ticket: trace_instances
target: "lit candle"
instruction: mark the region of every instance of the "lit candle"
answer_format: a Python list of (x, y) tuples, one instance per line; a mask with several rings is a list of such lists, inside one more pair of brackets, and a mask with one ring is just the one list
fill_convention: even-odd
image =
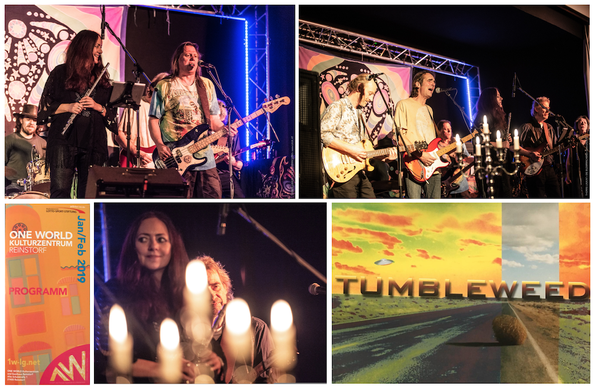
[(502, 141), (501, 134), (500, 130), (497, 130), (496, 137), (497, 135), (496, 142), (496, 147), (500, 149), (502, 148)]
[[(228, 366), (234, 367), (235, 361), (240, 362), (250, 358), (251, 352), (251, 340), (252, 336), (251, 327), (251, 314), (248, 304), (242, 298), (235, 298), (227, 305), (225, 321), (225, 327), (223, 339), (231, 347), (231, 356), (228, 356)], [(234, 383), (252, 383), (254, 379), (253, 369), (247, 365), (242, 368), (239, 368), (234, 371)]]
[(206, 268), (203, 262), (198, 260), (193, 260), (188, 263), (185, 276), (186, 282), (185, 298), (188, 309), (195, 314), (203, 316), (211, 314), (211, 295), (207, 288), (208, 284), (208, 278)]
[(478, 137), (476, 137), (475, 154), (475, 155), (480, 157), (481, 155), (481, 149), (480, 138)]
[(484, 134), (488, 134), (489, 133), (489, 129), (487, 121), (487, 116), (484, 115), (483, 120), (483, 132)]
[(518, 130), (516, 128), (514, 131), (514, 139), (513, 137), (514, 145), (514, 150), (516, 151), (520, 150), (519, 138), (518, 134)]
[(162, 322), (160, 330), (160, 343), (157, 348), (161, 377), (166, 383), (180, 383), (182, 376), (182, 351), (179, 344), (180, 338), (177, 324), (172, 320), (168, 318)]
[(287, 302), (282, 300), (278, 300), (273, 305), (271, 311), (271, 321), (272, 335), (275, 346), (275, 358), (274, 365), (281, 370), (288, 370), (294, 367), (296, 360), (295, 331), (293, 324), (293, 318), (291, 308)]
[(458, 134), (455, 136), (456, 142), (456, 153), (462, 153), (462, 143), (461, 143), (459, 135)]
[(115, 303), (110, 310), (109, 321), (109, 338), (110, 364), (116, 375), (122, 375), (126, 376), (130, 374), (132, 363), (132, 338), (128, 335), (126, 318), (123, 309)]

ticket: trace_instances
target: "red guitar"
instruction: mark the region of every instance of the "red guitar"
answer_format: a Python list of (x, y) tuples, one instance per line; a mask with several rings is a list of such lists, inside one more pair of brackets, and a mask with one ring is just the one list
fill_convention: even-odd
[[(125, 149), (122, 149), (120, 153), (119, 162), (120, 167), (128, 168), (129, 167), (128, 163), (127, 152)], [(155, 150), (155, 146), (153, 146), (148, 148), (142, 147), (140, 148), (142, 152), (144, 152), (148, 153), (152, 156), (153, 151)], [(141, 168), (149, 168), (154, 169), (155, 167), (154, 162), (152, 161), (147, 164), (145, 164), (141, 165)], [(131, 157), (133, 158), (131, 166), (136, 168), (136, 155), (132, 155)]]
[[(426, 153), (430, 153), (435, 159), (432, 165), (428, 166), (424, 165), (420, 160), (407, 153), (403, 156), (403, 160), (406, 167), (410, 172), (414, 180), (420, 183), (427, 181), (434, 173), (436, 169), (448, 166), (451, 163), (441, 160), (440, 156), (441, 156), (450, 152), (456, 148), (456, 143), (453, 143), (441, 149), (437, 148), (440, 141), (441, 143), (441, 138), (436, 138), (430, 143), (425, 151)], [(479, 132), (475, 129), (474, 132), (462, 138), (460, 142), (464, 143), (475, 136)]]

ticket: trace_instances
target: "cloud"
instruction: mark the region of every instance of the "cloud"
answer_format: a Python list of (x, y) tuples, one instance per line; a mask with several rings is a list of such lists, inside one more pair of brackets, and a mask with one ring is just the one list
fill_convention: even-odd
[(506, 266), (512, 268), (518, 268), (523, 267), (525, 266), (515, 261), (511, 261), (503, 259), (502, 260), (502, 266)]
[(417, 266), (415, 265), (411, 265), (411, 268), (417, 268)]
[(341, 252), (346, 251), (356, 253), (361, 253), (363, 252), (362, 248), (355, 246), (348, 241), (342, 240), (338, 240), (334, 238), (332, 239), (333, 255), (343, 253)]
[(390, 251), (386, 250), (383, 250), (383, 254), (387, 256), (394, 256), (394, 253)]
[(346, 210), (333, 210), (334, 215), (350, 218), (362, 223), (373, 223), (385, 225), (393, 227), (409, 226), (413, 226), (413, 217), (411, 216), (395, 215), (378, 212), (372, 212), (368, 210), (344, 209)]
[(558, 264), (559, 260), (558, 254), (546, 253), (536, 253), (533, 247), (517, 247), (513, 249), (520, 253), (524, 255), (526, 261), (537, 262), (548, 264)]
[(477, 240), (471, 239), (462, 239), (458, 241), (461, 243), (459, 244), (466, 246), (473, 245), (482, 246), (486, 246), (487, 244), (483, 242)]
[(337, 226), (333, 227), (333, 231), (337, 233), (342, 233), (347, 238), (353, 238), (354, 236), (360, 239), (366, 239), (372, 243), (379, 242), (386, 246), (389, 249), (394, 249), (395, 245), (403, 243), (396, 237), (384, 232), (381, 232), (368, 229)]
[(364, 266), (360, 265), (354, 267), (339, 263), (340, 262), (335, 262), (335, 267), (340, 270), (349, 271), (354, 272), (358, 274), (374, 275), (378, 275), (378, 274), (368, 270)]
[(425, 259), (429, 259), (430, 258), (429, 253), (425, 250), (421, 249), (417, 249), (418, 255), (420, 257)]
[(408, 236), (412, 236), (421, 235), (423, 231), (423, 229), (414, 230), (408, 229), (402, 229), (403, 233)]
[(502, 259), (498, 257), (499, 258), (495, 258), (492, 262), (492, 264), (495, 264), (502, 265)]

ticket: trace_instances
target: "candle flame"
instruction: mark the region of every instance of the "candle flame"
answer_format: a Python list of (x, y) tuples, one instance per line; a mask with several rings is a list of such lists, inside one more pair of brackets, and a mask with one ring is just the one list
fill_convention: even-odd
[(518, 137), (518, 131), (516, 128), (514, 131), (514, 136), (517, 137)]
[(186, 270), (186, 285), (189, 290), (194, 294), (198, 294), (204, 291), (208, 285), (208, 281), (207, 274), (205, 266), (203, 262), (198, 260), (193, 260), (188, 263)]
[(251, 323), (251, 317), (250, 310), (247, 303), (243, 299), (237, 298), (231, 301), (228, 305), (226, 311), (226, 327), (230, 332), (238, 335), (243, 334), (248, 331)]
[(460, 138), (458, 134), (456, 134), (455, 137), (457, 143), (460, 143)]
[(282, 332), (286, 331), (292, 326), (293, 320), (292, 312), (290, 305), (286, 301), (282, 300), (277, 300), (273, 305), (271, 309), (271, 325), (274, 330)]
[(497, 135), (497, 139), (500, 139), (501, 138), (501, 134), (500, 130), (497, 130), (496, 137)]
[(112, 338), (117, 342), (122, 343), (126, 340), (128, 332), (127, 331), (127, 324), (125, 314), (121, 306), (114, 304), (110, 310), (109, 321), (109, 333)]
[(160, 329), (160, 337), (161, 345), (166, 349), (172, 351), (178, 348), (180, 339), (179, 335), (178, 326), (172, 319), (166, 318), (162, 323)]

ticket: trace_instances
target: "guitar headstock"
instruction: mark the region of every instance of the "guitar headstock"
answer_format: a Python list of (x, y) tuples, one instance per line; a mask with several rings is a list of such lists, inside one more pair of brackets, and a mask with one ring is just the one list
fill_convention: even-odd
[(265, 103), (263, 103), (263, 108), (266, 112), (271, 113), (275, 112), (277, 109), (283, 105), (288, 105), (290, 102), (290, 98), (286, 96), (285, 97), (279, 98), (276, 99)]

